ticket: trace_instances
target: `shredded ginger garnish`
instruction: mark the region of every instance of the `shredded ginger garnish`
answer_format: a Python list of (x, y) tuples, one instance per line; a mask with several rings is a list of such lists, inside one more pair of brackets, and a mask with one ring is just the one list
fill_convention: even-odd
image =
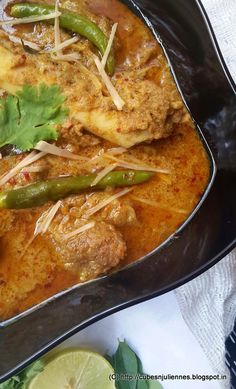
[(73, 237), (77, 235), (81, 234), (86, 231), (94, 227), (95, 226), (95, 222), (94, 221), (89, 223), (88, 223), (77, 229), (78, 230), (72, 231), (72, 232), (65, 235), (63, 237), (64, 240), (68, 240)]
[(179, 208), (172, 207), (168, 206), (165, 207), (157, 202), (153, 200), (147, 200), (149, 199), (138, 197), (140, 196), (131, 195), (132, 199), (139, 202), (153, 207), (165, 210), (171, 212), (182, 214), (186, 214), (190, 213), (186, 210)]
[(38, 220), (34, 231), (34, 236), (36, 237), (37, 235), (46, 233), (51, 223), (59, 209), (61, 207), (62, 201), (58, 201), (55, 205), (50, 208), (45, 212), (44, 212)]
[(129, 150), (123, 147), (116, 147), (114, 148), (109, 149), (105, 152), (112, 155), (120, 155), (127, 152)]
[(76, 36), (75, 36), (71, 38), (62, 42), (63, 43), (58, 44), (57, 48), (57, 50), (55, 46), (54, 48), (47, 50), (44, 51), (47, 53), (56, 53), (54, 52), (59, 51), (64, 49), (72, 45), (73, 44), (78, 42), (79, 38)]
[[(77, 62), (80, 58), (79, 53), (75, 53), (63, 54), (63, 48), (67, 47), (71, 44), (75, 42), (75, 41), (75, 37), (68, 40), (64, 42), (61, 42), (60, 27), (60, 23), (59, 16), (55, 18), (54, 29), (54, 48), (50, 51), (49, 49), (49, 52), (51, 52), (51, 57), (54, 61), (58, 61)], [(55, 13), (59, 13), (59, 4), (60, 0), (56, 0), (55, 3)], [(69, 44), (67, 43), (70, 42)]]
[(83, 216), (83, 218), (88, 218), (99, 211), (112, 202), (121, 197), (127, 194), (133, 190), (133, 188), (125, 188), (119, 192), (100, 202), (100, 203), (93, 207), (88, 210)]
[(55, 53), (53, 53), (52, 52), (51, 57), (54, 61), (63, 62), (63, 61), (70, 62), (77, 62), (80, 58), (80, 57), (78, 53), (74, 53), (62, 54), (55, 55)]
[(35, 239), (38, 235), (43, 234), (46, 232), (59, 209), (62, 203), (63, 202), (59, 201), (56, 204), (43, 213), (36, 223), (36, 228), (35, 226), (34, 234), (28, 242), (25, 247), (23, 251), (20, 255), (20, 259), (24, 256)]
[(33, 151), (25, 158), (21, 161), (12, 169), (7, 173), (0, 178), (0, 186), (4, 185), (6, 183), (13, 177), (19, 173), (23, 168), (35, 162), (45, 156), (48, 153), (42, 152), (37, 153), (36, 151)]
[(28, 169), (23, 169), (22, 168), (21, 173), (37, 173), (45, 171), (47, 169), (46, 165), (42, 166), (31, 166), (26, 168)]
[(105, 68), (107, 61), (108, 58), (112, 47), (116, 32), (118, 25), (118, 23), (115, 23), (112, 28), (110, 36), (107, 47), (104, 54), (101, 62), (103, 67)]
[(121, 98), (111, 81), (109, 77), (105, 71), (103, 66), (99, 58), (95, 55), (94, 56), (94, 61), (97, 67), (99, 73), (104, 83), (108, 90), (115, 105), (117, 109), (117, 110), (121, 111), (123, 108), (125, 104), (124, 100)]
[(53, 12), (47, 15), (35, 16), (33, 16), (23, 18), (19, 18), (15, 19), (7, 20), (0, 21), (0, 26), (5, 25), (13, 25), (38, 22), (46, 20), (54, 19), (60, 16), (62, 14), (59, 12)]
[(107, 154), (109, 153), (104, 153), (104, 158), (106, 158), (110, 159), (114, 161), (121, 167), (134, 170), (143, 170), (160, 173), (161, 174), (170, 174), (170, 171), (166, 169), (152, 167), (143, 163), (141, 160), (137, 160), (135, 157), (135, 163), (130, 162), (125, 160), (122, 160), (118, 158), (113, 155)]
[(108, 43), (105, 52), (103, 56), (102, 61), (95, 55), (94, 57), (94, 61), (101, 77), (107, 89), (108, 90), (115, 105), (118, 110), (122, 110), (125, 103), (123, 99), (122, 99), (112, 83), (110, 79), (105, 70), (105, 68), (113, 43), (118, 25), (118, 23), (115, 23), (112, 28)]
[[(62, 51), (58, 49), (59, 44), (60, 46), (61, 40), (60, 32), (59, 21), (59, 16), (57, 17), (55, 17), (54, 24), (54, 43), (55, 47), (54, 47), (56, 52), (60, 55), (62, 54)], [(58, 13), (59, 11), (59, 0), (56, 0), (55, 3), (55, 13)]]
[(21, 46), (23, 41), (23, 44), (36, 51), (40, 52), (41, 50), (41, 48), (36, 44), (32, 42), (25, 40), (22, 39), (13, 35), (8, 35), (9, 40), (14, 43), (21, 44)]
[(85, 157), (79, 156), (65, 149), (62, 149), (52, 144), (50, 144), (44, 141), (41, 141), (36, 144), (35, 149), (41, 151), (57, 156), (69, 159), (76, 160), (83, 162), (87, 162), (89, 159)]
[(106, 167), (100, 172), (98, 174), (94, 181), (92, 182), (91, 187), (92, 187), (98, 184), (103, 178), (117, 167), (117, 164), (113, 164), (111, 165), (110, 165)]

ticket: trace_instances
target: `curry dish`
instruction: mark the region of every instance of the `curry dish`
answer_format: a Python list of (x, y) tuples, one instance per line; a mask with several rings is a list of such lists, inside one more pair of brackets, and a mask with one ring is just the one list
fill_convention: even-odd
[(201, 198), (209, 179), (209, 161), (204, 148), (173, 80), (165, 57), (161, 48), (145, 25), (127, 8), (116, 0), (35, 0), (28, 3), (1, 1), (0, 18), (0, 249), (0, 319), (8, 318), (71, 286), (111, 272), (140, 258), (161, 244), (184, 222)]

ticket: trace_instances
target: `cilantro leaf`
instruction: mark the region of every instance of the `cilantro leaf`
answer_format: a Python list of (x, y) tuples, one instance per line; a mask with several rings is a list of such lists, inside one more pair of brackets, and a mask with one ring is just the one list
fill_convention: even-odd
[(38, 360), (29, 366), (17, 375), (4, 382), (0, 384), (0, 389), (26, 389), (30, 380), (44, 369), (44, 364), (42, 360)]
[(16, 96), (9, 96), (5, 99), (0, 99), (0, 147), (10, 144), (15, 146), (23, 151), (31, 150), (40, 140), (56, 140), (59, 135), (57, 129), (57, 125), (62, 123), (68, 115), (68, 110), (63, 105), (65, 98), (60, 92), (60, 89), (57, 85), (49, 86), (40, 83), (39, 87), (25, 85), (22, 90), (18, 92)]

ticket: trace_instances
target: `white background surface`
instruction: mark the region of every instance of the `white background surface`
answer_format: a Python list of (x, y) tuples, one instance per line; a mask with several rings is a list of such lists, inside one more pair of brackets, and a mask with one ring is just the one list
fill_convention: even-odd
[[(215, 374), (205, 355), (183, 320), (180, 312), (173, 292), (164, 295), (114, 314), (88, 327), (62, 344), (63, 348), (74, 346), (84, 347), (104, 354), (108, 352), (113, 353), (118, 345), (118, 339), (123, 340), (124, 338), (140, 357), (143, 363), (144, 371), (149, 374), (208, 374)], [(207, 381), (203, 382), (199, 381), (165, 381), (163, 384), (164, 389), (197, 389), (201, 388), (210, 389), (220, 389), (218, 381)]]
[[(71, 338), (60, 347), (67, 347), (76, 346), (88, 348), (103, 353), (110, 352), (114, 352), (118, 343), (118, 339), (122, 340), (125, 339), (138, 354), (143, 362), (145, 372), (151, 374), (187, 374), (214, 375), (214, 371), (202, 350), (183, 320), (173, 292), (171, 292), (165, 295), (127, 309), (104, 319), (90, 326)], [(232, 49), (236, 48), (235, 44), (236, 40), (232, 40), (232, 27), (236, 31), (235, 22), (231, 23), (233, 18), (235, 21), (236, 9), (236, 0), (202, 0), (211, 19), (212, 24), (218, 32), (217, 36), (222, 50), (229, 65), (232, 75), (236, 75), (236, 55), (232, 57)], [(165, 381), (163, 384), (164, 389), (218, 389), (221, 387), (218, 381)], [(228, 16), (223, 21), (221, 17), (223, 8), (228, 10)], [(225, 29), (221, 29), (224, 22)]]

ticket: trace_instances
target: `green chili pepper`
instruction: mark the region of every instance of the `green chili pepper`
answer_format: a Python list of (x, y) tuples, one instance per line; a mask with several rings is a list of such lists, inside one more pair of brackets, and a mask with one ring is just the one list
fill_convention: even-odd
[(96, 177), (96, 174), (82, 175), (74, 177), (64, 177), (35, 183), (22, 188), (7, 191), (0, 193), (0, 208), (17, 209), (24, 209), (42, 205), (49, 201), (57, 201), (73, 194), (78, 194), (88, 190), (94, 191), (95, 190), (101, 190), (110, 187), (124, 187), (143, 183), (149, 180), (155, 173), (151, 172), (127, 170), (128, 171), (115, 171), (108, 174), (95, 186), (91, 186)]
[[(76, 33), (86, 38), (90, 41), (98, 48), (102, 55), (104, 54), (108, 43), (108, 39), (101, 29), (94, 23), (84, 16), (79, 15), (73, 12), (68, 11), (64, 9), (60, 9), (61, 14), (59, 18), (60, 24), (61, 27)], [(20, 3), (12, 5), (10, 13), (12, 17), (21, 18), (35, 16), (47, 15), (54, 12), (55, 8), (52, 6), (39, 4), (29, 3)], [(112, 52), (111, 52), (108, 58), (107, 63), (107, 70), (110, 75), (114, 74), (115, 63), (114, 56)], [(54, 23), (53, 19), (51, 20), (46, 21), (51, 24)]]

